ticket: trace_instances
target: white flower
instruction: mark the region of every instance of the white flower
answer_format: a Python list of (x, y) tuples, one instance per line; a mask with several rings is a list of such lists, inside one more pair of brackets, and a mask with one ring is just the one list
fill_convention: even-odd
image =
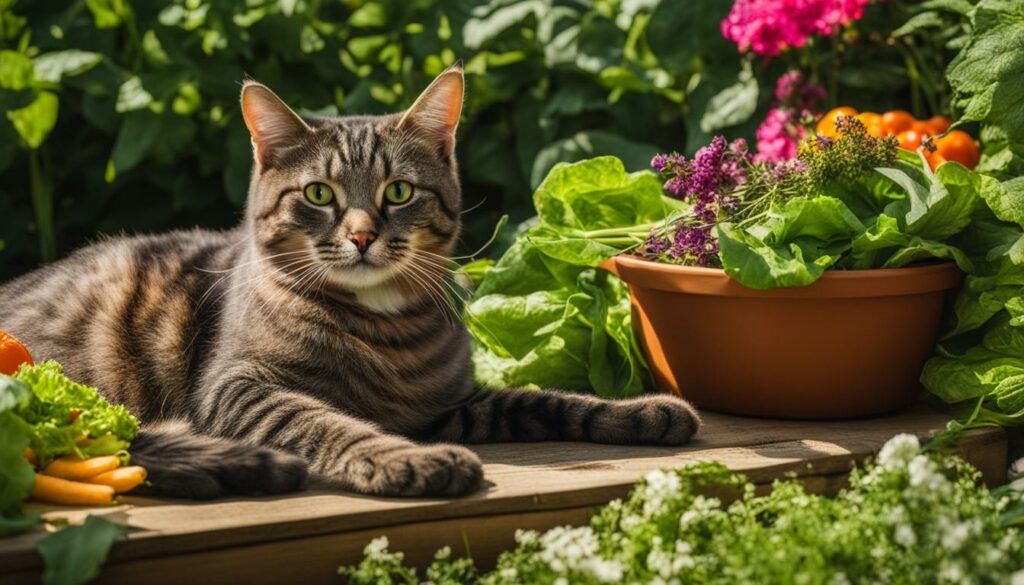
[(910, 477), (910, 483), (912, 487), (918, 488), (925, 493), (932, 491), (938, 492), (948, 490), (950, 486), (949, 481), (939, 468), (939, 465), (925, 455), (916, 455), (909, 463), (907, 467)]
[(517, 569), (513, 567), (507, 567), (502, 569), (499, 573), (503, 580), (507, 581), (511, 581), (515, 580), (518, 575)]
[(517, 529), (515, 533), (515, 540), (518, 544), (522, 545), (531, 543), (537, 540), (539, 535), (536, 531), (528, 530)]
[(837, 572), (833, 577), (831, 581), (831, 585), (851, 585), (849, 578), (842, 572)]
[(389, 546), (389, 539), (385, 536), (381, 536), (371, 541), (364, 549), (364, 555), (376, 558), (386, 551)]
[(955, 523), (942, 533), (942, 546), (951, 552), (955, 552), (961, 549), (974, 533), (979, 532), (981, 528), (978, 521), (974, 521)]
[(667, 503), (680, 495), (682, 483), (677, 473), (664, 471), (659, 469), (646, 474), (642, 487), (643, 507), (643, 516), (649, 516), (661, 513)]
[(940, 565), (939, 580), (951, 583), (962, 583), (967, 582), (963, 570), (959, 564), (947, 560), (943, 560)]
[(448, 545), (438, 550), (435, 554), (435, 559), (439, 560), (443, 560), (447, 559), (451, 557), (451, 549)]
[(905, 548), (909, 548), (915, 545), (917, 540), (912, 526), (905, 524), (901, 524), (896, 529), (894, 537), (896, 542)]
[(1024, 570), (1020, 570), (1012, 574), (1010, 580), (1010, 585), (1024, 585)]
[(898, 434), (887, 441), (880, 451), (878, 458), (878, 463), (883, 467), (889, 469), (894, 469), (904, 466), (916, 455), (920, 452), (920, 443), (916, 436), (908, 434)]

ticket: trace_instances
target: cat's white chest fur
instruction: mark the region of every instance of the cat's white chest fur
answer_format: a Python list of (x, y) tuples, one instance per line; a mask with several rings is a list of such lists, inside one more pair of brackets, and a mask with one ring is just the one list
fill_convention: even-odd
[(369, 309), (377, 312), (393, 314), (401, 312), (408, 305), (408, 300), (401, 290), (392, 285), (386, 284), (364, 288), (351, 288), (358, 302)]

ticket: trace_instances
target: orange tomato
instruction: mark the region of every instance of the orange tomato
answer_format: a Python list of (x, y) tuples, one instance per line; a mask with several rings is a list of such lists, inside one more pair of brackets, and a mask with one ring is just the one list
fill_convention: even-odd
[(916, 120), (910, 113), (900, 110), (886, 112), (881, 118), (881, 125), (883, 132), (887, 135), (896, 135), (903, 131), (910, 129)]
[(980, 157), (980, 149), (978, 145), (970, 135), (960, 130), (954, 130), (942, 138), (935, 141), (937, 149), (937, 154), (941, 155), (944, 159), (958, 162), (968, 168), (972, 169), (978, 164)]
[(923, 122), (925, 124), (931, 127), (933, 131), (931, 135), (937, 135), (946, 131), (952, 124), (952, 120), (946, 116), (936, 115)]
[(925, 136), (934, 136), (938, 134), (933, 126), (926, 121), (915, 121), (912, 125), (909, 131), (914, 131), (923, 138)]
[(0, 330), (0, 374), (13, 375), (23, 363), (33, 365), (32, 359), (27, 349), (14, 337)]
[(855, 116), (858, 120), (862, 122), (867, 130), (868, 134), (872, 136), (881, 136), (881, 115), (873, 112), (862, 112)]
[(899, 147), (905, 150), (912, 151), (916, 151), (918, 147), (920, 147), (923, 135), (914, 129), (908, 129), (897, 134), (897, 139), (899, 143)]
[(854, 108), (846, 106), (842, 106), (833, 109), (826, 113), (819, 121), (816, 127), (816, 132), (824, 136), (835, 137), (836, 135), (835, 121), (839, 115), (855, 116), (859, 113)]

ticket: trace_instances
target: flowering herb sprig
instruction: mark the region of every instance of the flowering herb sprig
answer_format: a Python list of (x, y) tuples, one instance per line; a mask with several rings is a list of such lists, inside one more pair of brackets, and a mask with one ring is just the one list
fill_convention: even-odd
[(646, 253), (672, 262), (694, 264), (700, 266), (716, 266), (718, 246), (712, 231), (716, 223), (739, 209), (740, 200), (732, 193), (747, 180), (747, 173), (751, 166), (751, 156), (746, 143), (741, 139), (728, 143), (720, 136), (713, 139), (709, 145), (698, 150), (691, 161), (678, 153), (656, 155), (652, 161), (652, 168), (663, 175), (666, 193), (692, 204), (691, 211), (677, 221), (671, 234), (656, 231), (652, 233), (645, 244)]
[(664, 262), (709, 267), (720, 266), (715, 226), (722, 222), (733, 222), (742, 226), (762, 219), (772, 206), (792, 197), (816, 197), (829, 184), (836, 181), (853, 181), (876, 168), (891, 165), (896, 159), (898, 145), (893, 137), (879, 138), (870, 136), (861, 122), (854, 117), (842, 116), (836, 122), (837, 134), (835, 138), (813, 135), (803, 140), (795, 158), (773, 161), (753, 157), (742, 139), (729, 143), (722, 137), (716, 137), (708, 146), (700, 148), (691, 160), (677, 153), (655, 155), (651, 167), (662, 175), (666, 194), (691, 204), (689, 211), (652, 230), (639, 252), (641, 256)]

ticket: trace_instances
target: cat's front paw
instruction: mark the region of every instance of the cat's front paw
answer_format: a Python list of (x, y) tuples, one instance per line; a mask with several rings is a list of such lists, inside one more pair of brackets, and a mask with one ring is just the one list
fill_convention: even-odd
[(606, 403), (606, 407), (591, 424), (591, 433), (593, 440), (604, 443), (677, 446), (686, 444), (699, 429), (701, 422), (699, 416), (689, 403), (673, 395), (662, 394)]
[(473, 492), (480, 488), (483, 477), (482, 465), (477, 455), (464, 447), (452, 445), (432, 445), (424, 446), (414, 445), (377, 456), (373, 462), (366, 461), (374, 467), (366, 483), (367, 491), (376, 495), (412, 497), (423, 496), (458, 496)]

